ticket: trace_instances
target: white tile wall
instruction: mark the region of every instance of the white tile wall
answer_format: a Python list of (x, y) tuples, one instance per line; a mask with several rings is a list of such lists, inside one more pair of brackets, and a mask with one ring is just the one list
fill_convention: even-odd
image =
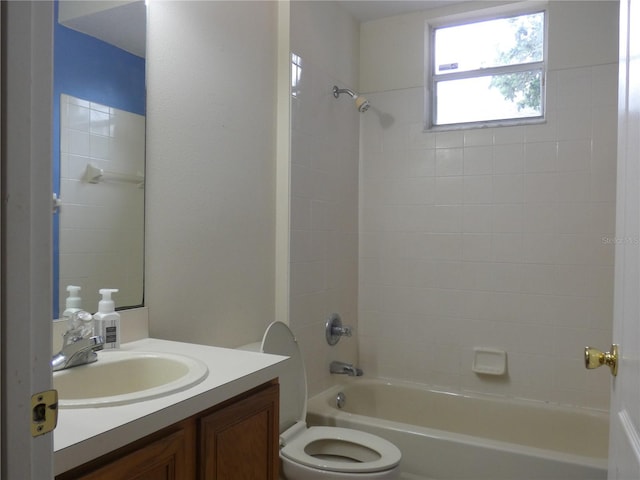
[(61, 98), (61, 179), (60, 196), (62, 203), (60, 211), (60, 306), (64, 310), (67, 284), (82, 286), (83, 307), (92, 312), (97, 311), (99, 288), (117, 288), (121, 290), (113, 296), (117, 305), (139, 305), (143, 298), (144, 189), (133, 183), (105, 182), (96, 185), (83, 181), (87, 163), (109, 171), (136, 174), (145, 172), (145, 120), (143, 116), (87, 101), (63, 94)]
[[(366, 371), (461, 390), (471, 390), (602, 408), (608, 407), (608, 373), (599, 371), (587, 373), (582, 364), (582, 348), (587, 344), (607, 347), (611, 342), (613, 271), (613, 247), (602, 240), (614, 236), (615, 200), (617, 64), (552, 71), (549, 75), (548, 118), (545, 124), (434, 133), (422, 133), (422, 113), (410, 105), (423, 105), (423, 89), (413, 88), (367, 94), (375, 108), (362, 118), (359, 314), (361, 365)], [(476, 345), (508, 351), (508, 377), (485, 378), (470, 371)]]
[(305, 358), (310, 396), (324, 389), (330, 384), (329, 363), (333, 360), (357, 362), (357, 338), (344, 338), (334, 347), (327, 346), (324, 334), (324, 324), (331, 313), (340, 313), (344, 323), (357, 328), (358, 264), (358, 235), (359, 115), (351, 99), (345, 95), (336, 100), (331, 93), (333, 85), (356, 90), (357, 81), (358, 25), (345, 10), (330, 2), (293, 2), (291, 6), (292, 51), (301, 57), (301, 80), (297, 96), (292, 100), (291, 203), (291, 254), (290, 325), (299, 340)]

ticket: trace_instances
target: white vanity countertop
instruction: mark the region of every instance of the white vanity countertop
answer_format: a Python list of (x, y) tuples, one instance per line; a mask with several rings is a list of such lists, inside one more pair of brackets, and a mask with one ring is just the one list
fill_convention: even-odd
[(57, 475), (127, 444), (198, 413), (279, 376), (282, 363), (287, 357), (223, 348), (177, 342), (149, 338), (121, 345), (121, 351), (165, 352), (189, 356), (203, 361), (209, 369), (208, 376), (200, 383), (188, 389), (162, 397), (125, 405), (94, 408), (60, 409), (57, 427), (54, 432), (54, 471)]

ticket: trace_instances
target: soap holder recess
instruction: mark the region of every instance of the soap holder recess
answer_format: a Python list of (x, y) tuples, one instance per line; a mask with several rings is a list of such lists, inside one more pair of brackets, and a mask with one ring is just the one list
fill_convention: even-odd
[(472, 369), (475, 373), (487, 375), (497, 375), (495, 376), (505, 375), (507, 370), (507, 356), (505, 351), (496, 349), (482, 348), (474, 348), (474, 359)]

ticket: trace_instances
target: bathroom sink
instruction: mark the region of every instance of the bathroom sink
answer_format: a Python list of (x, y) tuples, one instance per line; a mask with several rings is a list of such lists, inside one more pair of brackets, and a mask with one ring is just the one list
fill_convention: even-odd
[(127, 404), (159, 397), (187, 389), (204, 380), (209, 372), (207, 366), (200, 361), (186, 356), (166, 353), (148, 352), (104, 351), (98, 353), (98, 362), (79, 366), (53, 373), (53, 385), (59, 396), (59, 408), (101, 407)]

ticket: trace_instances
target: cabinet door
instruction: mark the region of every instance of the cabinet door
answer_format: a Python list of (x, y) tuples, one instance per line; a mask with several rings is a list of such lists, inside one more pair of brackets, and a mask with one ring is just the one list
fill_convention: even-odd
[(195, 423), (191, 421), (190, 425), (181, 424), (185, 427), (150, 442), (120, 456), (116, 459), (87, 472), (74, 474), (65, 474), (58, 478), (82, 480), (190, 480), (195, 478)]
[(279, 434), (278, 405), (279, 388), (278, 384), (271, 384), (231, 403), (200, 419), (200, 480), (278, 480), (279, 454), (278, 438)]

